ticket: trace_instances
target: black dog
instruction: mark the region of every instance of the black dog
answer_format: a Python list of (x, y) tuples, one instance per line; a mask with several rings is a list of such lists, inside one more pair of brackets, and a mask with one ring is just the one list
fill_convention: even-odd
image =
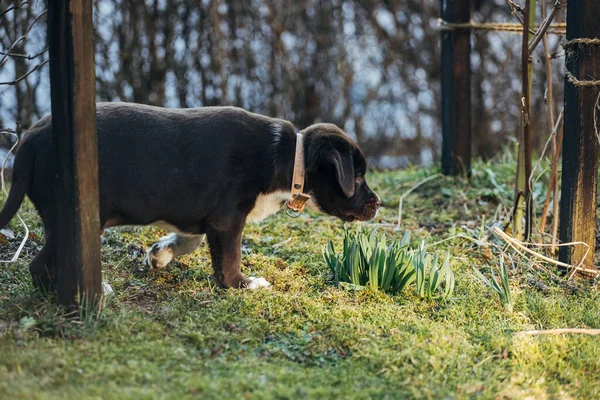
[[(100, 221), (102, 227), (125, 225), (159, 225), (175, 232), (162, 238), (149, 251), (146, 259), (149, 267), (162, 267), (179, 255), (192, 252), (207, 235), (216, 282), (223, 287), (244, 287), (253, 288), (269, 285), (263, 278), (246, 278), (240, 271), (242, 230), (246, 222), (260, 220), (278, 210), (288, 201), (289, 208), (301, 212), (304, 202), (345, 221), (374, 219), (381, 201), (365, 182), (366, 162), (363, 153), (339, 128), (330, 124), (315, 124), (297, 134), (291, 122), (253, 114), (234, 107), (211, 107), (195, 109), (168, 109), (127, 103), (98, 103), (97, 108), (97, 126), (99, 162)], [(52, 126), (50, 116), (32, 126), (15, 155), (12, 186), (6, 203), (0, 213), (0, 227), (4, 227), (19, 209), (25, 194), (29, 196), (44, 222), (46, 244), (29, 266), (34, 280), (52, 277), (53, 228), (49, 222), (54, 211), (52, 182), (56, 167), (52, 162)]]

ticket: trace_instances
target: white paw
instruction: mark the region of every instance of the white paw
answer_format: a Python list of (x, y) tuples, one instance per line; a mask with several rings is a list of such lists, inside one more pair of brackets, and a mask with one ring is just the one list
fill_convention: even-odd
[(261, 277), (249, 277), (250, 282), (247, 284), (246, 288), (249, 289), (253, 290), (261, 288), (270, 286), (270, 283), (265, 279)]
[(111, 286), (106, 282), (102, 282), (103, 295), (106, 296), (113, 294), (114, 291), (113, 290)]
[(147, 252), (145, 260), (145, 264), (151, 269), (159, 269), (165, 267), (173, 258), (173, 250), (170, 248), (165, 246), (161, 246), (160, 243), (152, 246), (152, 248)]

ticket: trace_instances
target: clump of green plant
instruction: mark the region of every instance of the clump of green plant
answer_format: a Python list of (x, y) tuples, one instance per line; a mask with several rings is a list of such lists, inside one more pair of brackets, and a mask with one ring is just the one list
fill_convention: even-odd
[(420, 297), (432, 301), (443, 280), (444, 282), (444, 290), (441, 296), (441, 300), (447, 300), (453, 293), (455, 282), (454, 274), (450, 268), (450, 254), (448, 250), (442, 264), (438, 268), (439, 260), (439, 254), (431, 254), (426, 252), (424, 243), (423, 241), (415, 252), (413, 264), (416, 272), (416, 280), (417, 292)]
[(474, 268), (474, 271), (479, 279), (488, 287), (498, 294), (500, 301), (509, 312), (513, 312), (513, 301), (509, 281), (508, 270), (504, 262), (503, 257), (500, 260), (500, 283), (498, 283), (493, 267), (490, 267), (492, 278), (488, 279), (482, 272)]
[(385, 235), (379, 234), (374, 230), (370, 234), (361, 230), (353, 232), (346, 230), (344, 236), (342, 253), (337, 254), (331, 240), (323, 251), (324, 258), (332, 273), (334, 284), (338, 286), (343, 283), (356, 287), (368, 287), (373, 290), (380, 290), (394, 294), (400, 294), (409, 284), (417, 282), (417, 294), (432, 301), (442, 282), (445, 284), (443, 293), (440, 297), (444, 300), (448, 299), (454, 290), (454, 275), (450, 269), (450, 260), (448, 252), (442, 266), (438, 267), (439, 255), (426, 252), (424, 242), (416, 250), (410, 247), (410, 232), (406, 232), (400, 241), (394, 239), (388, 244)]

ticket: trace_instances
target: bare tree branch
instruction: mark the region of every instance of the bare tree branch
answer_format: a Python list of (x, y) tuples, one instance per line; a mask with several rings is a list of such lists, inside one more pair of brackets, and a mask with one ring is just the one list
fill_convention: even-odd
[(19, 58), (23, 58), (28, 60), (32, 60), (42, 55), (47, 52), (48, 52), (48, 48), (45, 48), (45, 49), (33, 55), (20, 54), (16, 53), (11, 53), (4, 51), (0, 51), (0, 55), (4, 55), (10, 57)]
[(27, 73), (12, 81), (10, 81), (0, 82), (0, 85), (14, 85), (24, 80), (25, 79), (34, 72), (38, 70), (48, 63), (49, 60), (44, 60), (44, 61), (36, 65), (30, 70)]
[(0, 18), (1, 18), (6, 14), (11, 11), (21, 8), (24, 5), (29, 3), (30, 2), (26, 0), (22, 2), (17, 4), (14, 6), (8, 8), (0, 13)]

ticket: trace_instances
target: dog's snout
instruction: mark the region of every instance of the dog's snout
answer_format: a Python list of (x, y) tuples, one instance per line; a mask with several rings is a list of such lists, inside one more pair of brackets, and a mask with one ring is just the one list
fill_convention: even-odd
[(380, 207), (382, 203), (380, 198), (377, 194), (373, 192), (372, 195), (371, 200), (370, 198), (370, 203), (373, 203), (376, 207)]

